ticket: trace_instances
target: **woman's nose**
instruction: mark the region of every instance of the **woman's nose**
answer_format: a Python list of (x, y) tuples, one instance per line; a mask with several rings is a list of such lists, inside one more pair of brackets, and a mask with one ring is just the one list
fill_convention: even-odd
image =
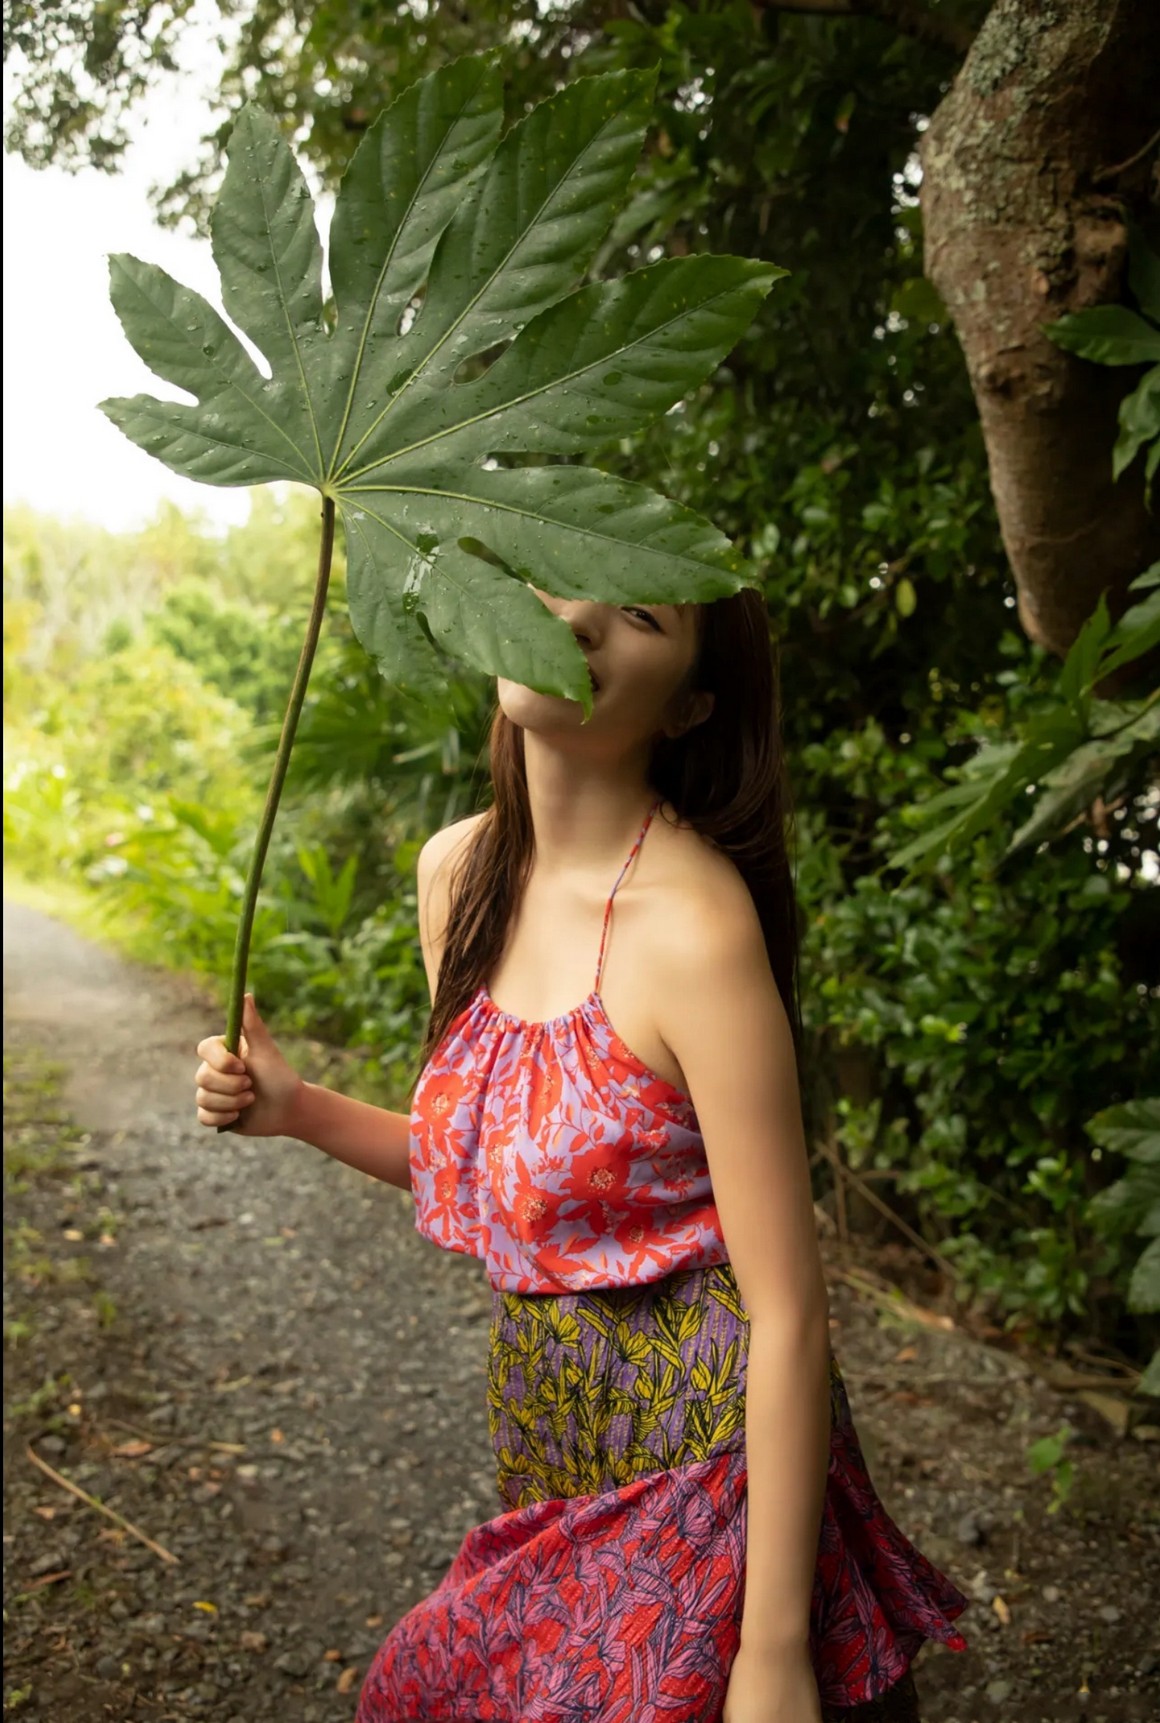
[(533, 587), (541, 601), (557, 616), (567, 622), (580, 642), (589, 645), (597, 644), (602, 637), (609, 606), (600, 602), (584, 599), (565, 599)]
[(579, 642), (590, 646), (597, 643), (602, 633), (604, 614), (607, 607), (595, 601), (583, 600), (570, 600), (563, 603), (556, 612), (568, 623)]

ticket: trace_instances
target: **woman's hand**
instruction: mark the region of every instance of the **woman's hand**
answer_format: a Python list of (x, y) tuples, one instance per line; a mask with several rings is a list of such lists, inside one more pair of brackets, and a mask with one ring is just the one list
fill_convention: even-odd
[(196, 1049), (202, 1061), (196, 1072), (196, 1100), (199, 1123), (215, 1127), (237, 1122), (237, 1131), (250, 1136), (290, 1135), (297, 1101), (305, 1084), (285, 1059), (259, 1015), (252, 994), (246, 994), (238, 1056), (227, 1052), (222, 1035), (205, 1038)]
[(721, 1723), (822, 1723), (821, 1701), (807, 1646), (756, 1652), (742, 1643), (731, 1666)]

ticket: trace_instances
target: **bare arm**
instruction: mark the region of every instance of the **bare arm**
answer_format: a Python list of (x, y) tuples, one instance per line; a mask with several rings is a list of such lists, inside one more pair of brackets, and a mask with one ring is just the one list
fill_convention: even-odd
[(305, 1080), (289, 1065), (258, 1012), (252, 996), (246, 995), (239, 1055), (228, 1053), (221, 1035), (205, 1038), (197, 1047), (202, 1061), (196, 1073), (198, 1119), (209, 1127), (232, 1123), (240, 1134), (251, 1136), (286, 1136), (305, 1141), (336, 1159), (388, 1184), (410, 1190), (408, 1115), (367, 1104)]
[[(252, 996), (247, 995), (239, 1055), (229, 1054), (220, 1035), (202, 1040), (197, 1049), (202, 1061), (196, 1074), (198, 1119), (210, 1127), (235, 1122), (239, 1133), (252, 1136), (288, 1136), (308, 1143), (337, 1160), (399, 1189), (410, 1190), (409, 1115), (350, 1098), (323, 1086), (307, 1082), (288, 1064), (259, 1014)], [(418, 871), (420, 936), (429, 985), (433, 997), (449, 906), (450, 865), (477, 816), (436, 833), (420, 854)]]
[(817, 1238), (791, 1031), (770, 967), (755, 909), (741, 879), (730, 871), (702, 893), (659, 962), (659, 1027), (686, 1076), (703, 1134), (722, 1229), (750, 1325), (746, 1402), (747, 1554), (741, 1645), (763, 1659), (802, 1655), (808, 1648), (811, 1600), (829, 1454), (830, 1422), (828, 1301)]

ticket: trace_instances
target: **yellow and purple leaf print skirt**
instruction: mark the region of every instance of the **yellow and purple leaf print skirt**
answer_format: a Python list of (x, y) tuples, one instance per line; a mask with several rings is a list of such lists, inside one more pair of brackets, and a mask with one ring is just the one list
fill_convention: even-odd
[[(504, 1512), (468, 1534), (440, 1585), (397, 1623), (377, 1653), (364, 1684), (355, 1723), (719, 1723), (740, 1630), (746, 1543), (745, 1390), (749, 1328), (731, 1265), (684, 1270), (645, 1285), (553, 1295), (495, 1291), (490, 1333), (489, 1418)], [(915, 1723), (919, 1713), (908, 1665), (925, 1639), (966, 1649), (953, 1621), (967, 1607), (967, 1598), (916, 1549), (888, 1516), (869, 1479), (838, 1366), (833, 1362), (831, 1451), (811, 1611), (811, 1652), (827, 1721)]]

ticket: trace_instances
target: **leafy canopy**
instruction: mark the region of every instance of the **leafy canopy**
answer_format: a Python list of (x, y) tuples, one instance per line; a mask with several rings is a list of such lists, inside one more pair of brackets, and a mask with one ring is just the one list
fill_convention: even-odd
[(130, 343), (159, 376), (195, 397), (196, 405), (139, 396), (102, 402), (106, 414), (134, 441), (184, 476), (230, 486), (293, 479), (335, 500), (345, 527), (350, 611), (356, 634), (390, 677), (417, 683), (439, 675), (438, 646), (484, 670), (590, 703), (589, 676), (570, 629), (541, 603), (530, 583), (556, 595), (619, 602), (707, 601), (744, 585), (743, 566), (726, 537), (705, 519), (639, 483), (544, 457), (573, 456), (644, 428), (705, 379), (740, 337), (781, 269), (764, 262), (710, 254), (660, 262), (613, 281), (577, 286), (627, 191), (650, 112), (654, 74), (627, 70), (579, 80), (533, 109), (500, 140), (503, 94), (493, 58), (475, 55), (439, 69), (403, 92), (366, 133), (341, 183), (329, 238), (333, 306), (323, 299), (323, 255), (307, 185), (274, 120), (251, 104), (238, 118), (210, 231), (226, 311), (269, 363), (266, 377), (216, 310), (158, 268), (121, 253), (111, 258), (111, 296)]

